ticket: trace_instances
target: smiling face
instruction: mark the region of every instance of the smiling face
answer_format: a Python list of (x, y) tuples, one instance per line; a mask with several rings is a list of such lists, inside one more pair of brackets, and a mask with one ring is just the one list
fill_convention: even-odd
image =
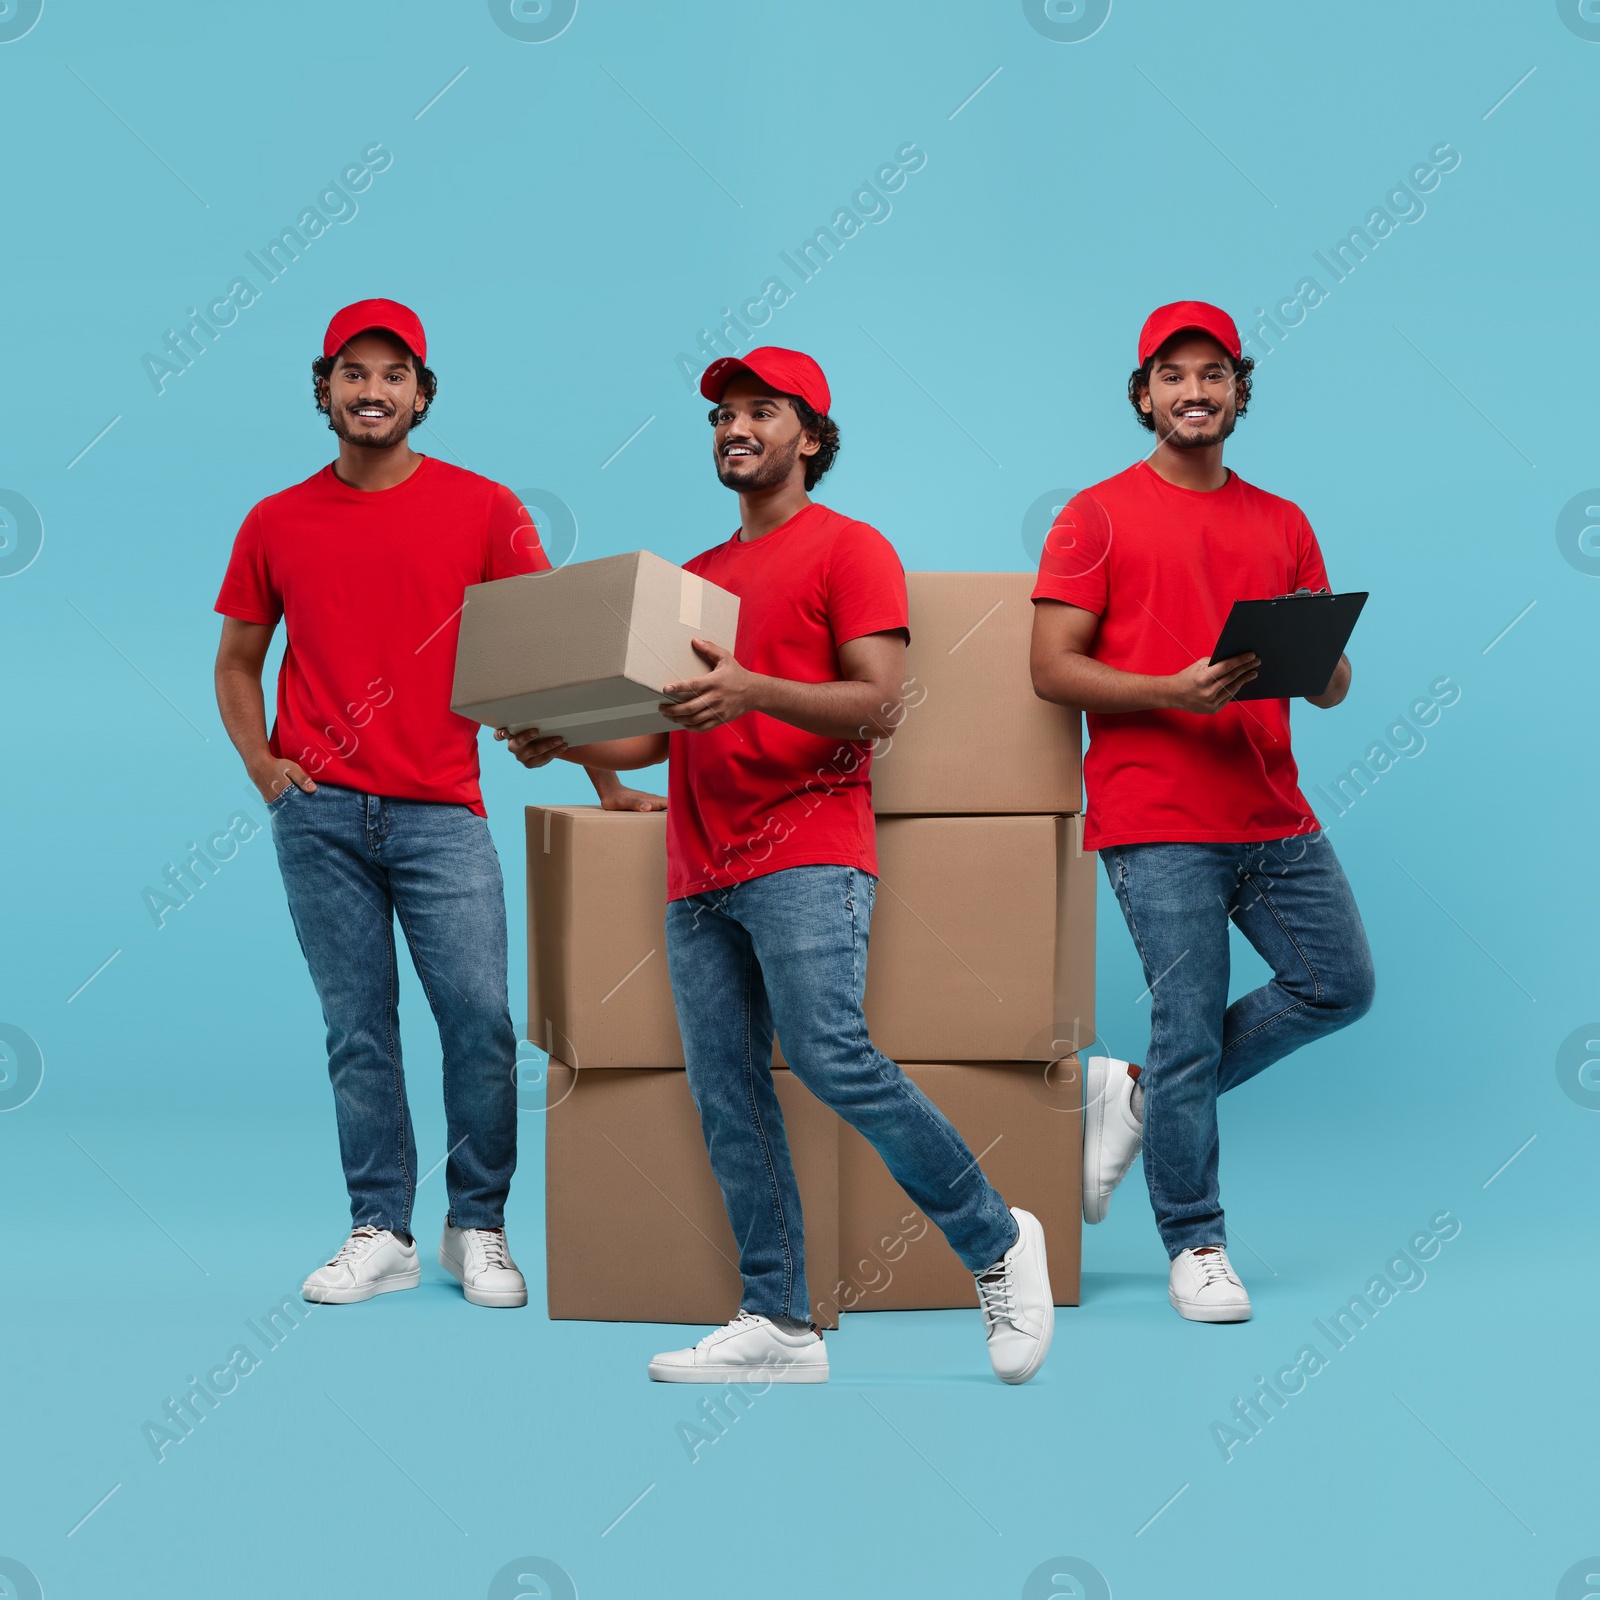
[(420, 391), (415, 361), (406, 346), (392, 335), (371, 329), (356, 336), (337, 353), (330, 376), (320, 385), (332, 428), (341, 440), (360, 448), (383, 449), (404, 442), (415, 416), (426, 409), (427, 397)]
[(777, 395), (752, 374), (742, 373), (730, 381), (712, 414), (715, 466), (722, 485), (741, 493), (778, 487), (792, 479), (803, 487), (806, 460), (817, 453), (821, 442), (804, 428), (789, 397)]
[(1217, 446), (1231, 434), (1238, 420), (1237, 391), (1233, 361), (1221, 345), (1205, 334), (1181, 334), (1157, 354), (1144, 391), (1139, 400), (1140, 410), (1153, 421), (1160, 442), (1181, 451)]

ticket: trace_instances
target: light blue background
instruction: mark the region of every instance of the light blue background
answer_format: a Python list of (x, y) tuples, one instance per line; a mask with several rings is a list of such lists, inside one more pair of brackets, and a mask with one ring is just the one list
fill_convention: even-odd
[[(1557, 1049), (1600, 1012), (1595, 986), (1594, 544), (1556, 541), (1559, 511), (1599, 479), (1590, 391), (1600, 30), (1572, 4), (1198, 8), (1122, 0), (1091, 39), (1052, 41), (1017, 2), (684, 7), (587, 0), (556, 40), (519, 42), (484, 4), (153, 8), (48, 0), (30, 33), (0, 46), (0, 139), (6, 159), (0, 486), (38, 509), (43, 549), (0, 584), (5, 781), (1, 1021), (38, 1042), (43, 1085), (0, 1121), (1, 1555), (35, 1573), (45, 1595), (564, 1594), (495, 1574), (524, 1555), (560, 1564), (580, 1594), (1099, 1595), (1053, 1557), (1089, 1562), (1116, 1597), (1548, 1594), (1593, 1550), (1596, 1091), (1562, 1092)], [(1306, 785), (1329, 784), (1443, 675), (1462, 697), (1342, 819), (1317, 796), (1369, 922), (1381, 998), (1361, 1026), (1284, 1064), (1225, 1105), (1225, 1199), (1257, 1317), (1240, 1329), (1183, 1325), (1164, 1303), (1164, 1261), (1137, 1176), (1085, 1242), (1084, 1291), (1039, 1382), (1013, 1393), (989, 1381), (975, 1317), (952, 1313), (846, 1317), (827, 1390), (774, 1391), (693, 1464), (675, 1437), (698, 1395), (646, 1385), (642, 1362), (678, 1331), (546, 1322), (542, 1306), (542, 1122), (529, 1111), (509, 1228), (535, 1297), (523, 1316), (471, 1311), (431, 1267), (422, 1292), (310, 1317), (160, 1466), (139, 1431), (338, 1241), (346, 1215), (316, 1013), (264, 832), (158, 932), (140, 892), (239, 809), (262, 817), (212, 705), (213, 596), (246, 508), (329, 458), (306, 370), (332, 308), (371, 293), (403, 298), (425, 316), (442, 394), (420, 447), (571, 507), (582, 558), (643, 546), (680, 560), (727, 533), (735, 511), (709, 469), (704, 411), (674, 361), (908, 141), (928, 162), (760, 335), (815, 352), (832, 378), (845, 446), (825, 497), (886, 531), (910, 568), (1024, 569), (1028, 506), (1119, 471), (1147, 447), (1122, 398), (1139, 321), (1159, 301), (1200, 295), (1250, 318), (1314, 273), (1332, 293), (1263, 363), (1229, 461), (1309, 511), (1337, 586), (1371, 589), (1345, 706), (1293, 714)], [(1207, 1430), (1442, 1209), (1461, 1234), (1258, 1438), (1225, 1462)], [(204, 356), (157, 395), (140, 361), (375, 140), (394, 162)], [(1462, 163), (1345, 283), (1312, 262), (1445, 140)], [(521, 805), (583, 795), (578, 773), (526, 774), (490, 748), (484, 786), (520, 935)], [(1109, 893), (1101, 895), (1101, 1032), (1120, 1054), (1144, 1049), (1143, 983)], [(413, 982), (403, 1017), (424, 1163), (443, 1155), (436, 1040)], [(417, 1208), (425, 1255), (444, 1203), (436, 1174)]]

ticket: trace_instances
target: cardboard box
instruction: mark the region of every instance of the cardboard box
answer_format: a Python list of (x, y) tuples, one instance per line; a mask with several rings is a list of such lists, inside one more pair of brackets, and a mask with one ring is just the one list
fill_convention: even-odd
[[(721, 1325), (737, 1313), (741, 1290), (737, 1248), (705, 1149), (699, 1118), (682, 1071), (579, 1072), (552, 1060), (547, 1083), (546, 1170), (547, 1281), (550, 1318)], [(819, 1325), (837, 1327), (832, 1291), (838, 1280), (838, 1120), (785, 1071), (773, 1074), (803, 1203), (808, 1280)]]
[(907, 574), (911, 641), (907, 654), (906, 717), (891, 739), (876, 746), (871, 771), (874, 809), (881, 814), (1049, 814), (1081, 811), (1081, 717), (1034, 695), (1029, 666), (1034, 576), (1027, 573), (916, 572)]
[[(896, 1060), (1050, 1061), (1087, 1045), (1094, 1037), (1095, 861), (1083, 851), (1081, 817), (881, 817), (877, 827), (880, 868), (867, 971), (866, 1015), (875, 1044)], [(527, 1036), (551, 1054), (589, 1068), (682, 1068), (683, 1058), (668, 974), (665, 943), (665, 814), (607, 813), (594, 806), (527, 807), (529, 1009)]]
[(684, 1061), (668, 973), (665, 937), (666, 884), (665, 813), (606, 812), (594, 805), (526, 807), (529, 994), (527, 1037), (553, 1056), (583, 1068), (683, 1068)]
[(1052, 1061), (1088, 1045), (1094, 1036), (1095, 857), (1082, 849), (1083, 819), (1077, 816), (897, 817), (880, 817), (877, 829), (880, 876), (872, 922), (865, 1011), (874, 1043), (899, 1061)]
[[(1082, 1078), (1076, 1055), (1056, 1063), (907, 1065), (903, 1069), (955, 1125), (1006, 1202), (1033, 1212), (1043, 1224), (1053, 1299), (1062, 1306), (1080, 1303)], [(839, 1155), (839, 1281), (832, 1298), (841, 1311), (976, 1307), (975, 1280), (929, 1219), (913, 1205), (863, 1136), (841, 1123)]]
[(672, 729), (658, 709), (665, 683), (700, 675), (709, 669), (689, 643), (697, 636), (733, 647), (737, 632), (738, 600), (728, 592), (648, 552), (637, 552), (467, 587), (464, 597), (451, 710), (488, 726), (561, 733), (572, 746)]

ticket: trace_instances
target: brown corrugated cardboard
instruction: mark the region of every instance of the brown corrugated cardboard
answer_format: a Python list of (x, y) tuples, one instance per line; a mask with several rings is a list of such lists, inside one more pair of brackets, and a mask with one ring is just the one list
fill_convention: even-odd
[[(721, 1325), (740, 1309), (738, 1254), (684, 1073), (671, 1071), (579, 1072), (552, 1060), (547, 1084), (546, 1171), (547, 1279), (550, 1318)], [(808, 1281), (820, 1326), (838, 1326), (832, 1291), (838, 1280), (838, 1120), (785, 1071), (773, 1074), (798, 1181), (804, 1216)]]
[[(1086, 1045), (1094, 1036), (1095, 857), (1083, 852), (1081, 817), (881, 817), (877, 830), (881, 874), (872, 925), (866, 995), (867, 1021), (877, 1047), (897, 1060), (1052, 1060)], [(605, 812), (594, 806), (527, 807), (529, 1000), (528, 1038), (586, 1068), (682, 1067), (683, 1059), (665, 958), (665, 814)]]
[(550, 806), (526, 808), (529, 994), (528, 1038), (551, 1054), (585, 1068), (682, 1068), (684, 1062), (668, 974), (665, 941), (666, 878), (664, 813), (603, 812), (598, 806)]
[(866, 1015), (874, 1043), (900, 1061), (1051, 1061), (1090, 1043), (1094, 1035), (1095, 858), (1082, 849), (1082, 818), (1045, 816), (907, 817), (880, 817), (877, 830), (880, 877), (873, 916), (866, 993)]
[(696, 636), (733, 648), (737, 632), (738, 600), (728, 592), (644, 550), (467, 587), (462, 614), (451, 708), (487, 726), (560, 733), (572, 745), (672, 729), (658, 709), (664, 684), (707, 672), (708, 668), (689, 643)]
[[(1082, 1083), (1077, 1056), (1049, 1065), (1039, 1063), (906, 1065), (904, 1070), (955, 1125), (1006, 1202), (1033, 1212), (1043, 1224), (1053, 1298), (1057, 1305), (1078, 1305), (1080, 1293)], [(839, 1155), (839, 1282), (832, 1299), (841, 1311), (976, 1307), (975, 1281), (929, 1219), (913, 1205), (863, 1136), (841, 1123)]]
[(871, 769), (874, 808), (881, 814), (1069, 813), (1081, 810), (1081, 717), (1040, 699), (1033, 693), (1029, 664), (1034, 576), (1025, 573), (915, 572), (907, 574), (910, 634), (904, 721), (891, 739), (877, 746)]

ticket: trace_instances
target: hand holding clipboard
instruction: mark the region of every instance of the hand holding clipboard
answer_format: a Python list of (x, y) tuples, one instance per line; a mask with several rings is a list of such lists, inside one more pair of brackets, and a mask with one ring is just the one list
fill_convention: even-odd
[(1256, 675), (1232, 697), (1238, 700), (1305, 697), (1321, 694), (1329, 684), (1369, 593), (1365, 592), (1337, 593), (1303, 591), (1271, 599), (1234, 601), (1211, 658), (1212, 664), (1250, 653), (1259, 658)]

